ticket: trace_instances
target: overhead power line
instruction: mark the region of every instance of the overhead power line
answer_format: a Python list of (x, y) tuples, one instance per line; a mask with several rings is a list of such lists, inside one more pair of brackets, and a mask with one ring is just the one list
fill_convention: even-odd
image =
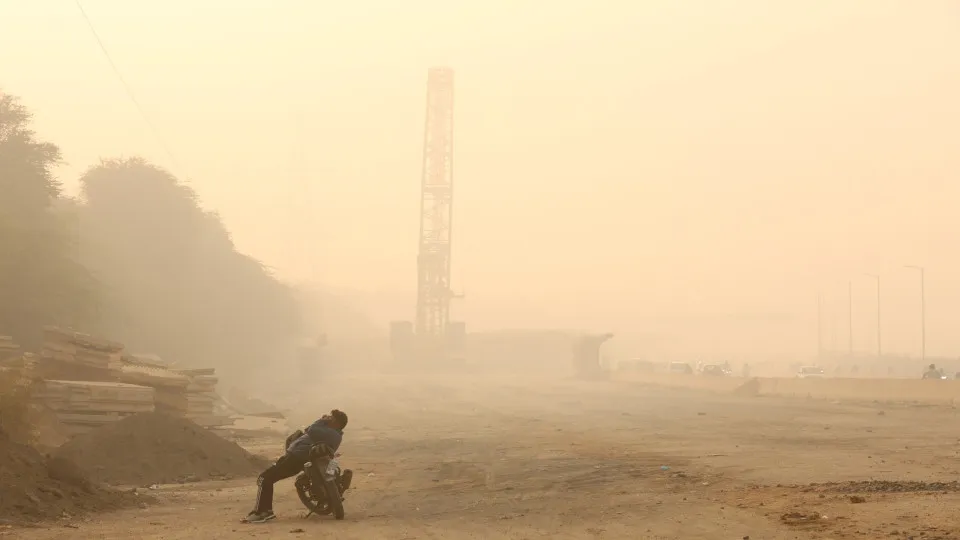
[(168, 158), (176, 169), (183, 171), (168, 144), (167, 144), (154, 123), (153, 123), (115, 62), (96, 29), (84, 8), (80, 0), (74, 0), (79, 11), (100, 49), (115, 75), (122, 85), (143, 120), (151, 130), (157, 142), (166, 154)]

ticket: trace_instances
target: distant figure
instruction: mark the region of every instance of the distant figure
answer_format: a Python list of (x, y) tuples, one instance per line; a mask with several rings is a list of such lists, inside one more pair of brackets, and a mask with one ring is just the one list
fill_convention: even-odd
[(747, 378), (751, 377), (750, 376), (750, 367), (748, 363), (745, 363), (742, 367), (742, 377)]
[(936, 368), (935, 364), (930, 364), (927, 369), (922, 376), (922, 379), (936, 379), (938, 380), (942, 378), (942, 372)]

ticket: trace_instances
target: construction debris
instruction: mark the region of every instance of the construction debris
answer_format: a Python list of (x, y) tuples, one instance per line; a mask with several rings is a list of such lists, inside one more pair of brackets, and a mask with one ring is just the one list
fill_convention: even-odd
[(46, 380), (41, 383), (35, 396), (48, 408), (54, 411), (61, 425), (63, 425), (68, 435), (74, 435), (87, 432), (138, 413), (154, 411), (154, 388), (129, 384), (81, 381)]
[(12, 337), (0, 335), (0, 364), (12, 359), (18, 358), (21, 355), (20, 350), (20, 346), (14, 342)]
[(190, 381), (183, 394), (176, 397), (170, 396), (165, 403), (171, 405), (175, 410), (199, 425), (210, 428), (227, 426), (233, 423), (229, 417), (217, 415), (215, 411), (217, 402), (221, 400), (216, 393), (216, 387), (219, 381), (213, 368), (204, 369), (179, 370), (175, 372), (187, 377)]
[(40, 404), (53, 411), (72, 436), (122, 419), (136, 413), (159, 411), (187, 418), (204, 427), (220, 427), (232, 424), (232, 418), (215, 412), (215, 406), (220, 400), (216, 393), (217, 378), (214, 369), (170, 370), (171, 363), (153, 355), (125, 354), (123, 344), (55, 327), (44, 327), (44, 345), (38, 357), (23, 356), (22, 369), (28, 366), (32, 378), (46, 381), (36, 397)]
[(166, 369), (171, 367), (172, 363), (156, 355), (148, 354), (124, 354), (122, 357), (123, 364), (134, 365)]
[(148, 367), (140, 365), (124, 364), (116, 373), (117, 380), (129, 384), (134, 384), (152, 387), (158, 391), (181, 393), (185, 391), (190, 382), (188, 377), (162, 368)]
[(147, 386), (155, 389), (154, 400), (157, 411), (187, 418), (204, 427), (218, 427), (230, 425), (232, 421), (229, 417), (216, 415), (214, 411), (217, 398), (216, 387), (218, 380), (213, 369), (180, 370), (176, 371), (160, 368), (126, 363), (120, 370), (120, 380), (126, 383)]
[(65, 330), (55, 327), (49, 326), (44, 328), (44, 344), (41, 353), (41, 357), (69, 364), (74, 364), (99, 369), (110, 370), (120, 369), (124, 346), (118, 343), (93, 337), (87, 334)]

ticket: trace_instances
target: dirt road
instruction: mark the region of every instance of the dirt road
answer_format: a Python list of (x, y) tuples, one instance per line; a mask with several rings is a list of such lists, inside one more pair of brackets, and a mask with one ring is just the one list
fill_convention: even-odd
[[(27, 540), (62, 538), (125, 539), (135, 532), (145, 539), (310, 538), (335, 535), (338, 539), (501, 538), (788, 539), (960, 538), (960, 485), (950, 483), (959, 476), (960, 460), (956, 410), (948, 407), (877, 406), (781, 398), (741, 398), (710, 393), (612, 382), (422, 379), (373, 376), (349, 381), (296, 421), (302, 423), (331, 406), (345, 409), (352, 417), (343, 448), (343, 463), (355, 470), (354, 490), (347, 496), (347, 520), (303, 519), (290, 482), (280, 483), (275, 507), (280, 519), (264, 525), (243, 525), (238, 522), (252, 504), (253, 480), (164, 487), (154, 493), (161, 502), (139, 509), (63, 522), (66, 526), (0, 532)], [(280, 451), (280, 438), (258, 448), (267, 452)]]

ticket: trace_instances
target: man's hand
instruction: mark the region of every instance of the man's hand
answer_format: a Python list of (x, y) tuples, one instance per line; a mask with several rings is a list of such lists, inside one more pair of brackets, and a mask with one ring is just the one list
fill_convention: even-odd
[(297, 430), (286, 438), (284, 450), (286, 451), (292, 444), (304, 434), (304, 430)]

